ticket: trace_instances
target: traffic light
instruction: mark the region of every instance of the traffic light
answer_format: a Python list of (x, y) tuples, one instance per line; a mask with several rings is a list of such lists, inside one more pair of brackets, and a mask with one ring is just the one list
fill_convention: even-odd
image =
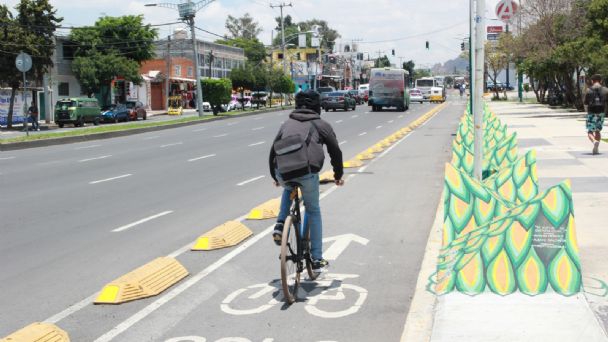
[(426, 49), (428, 50), (430, 47), (429, 41), (426, 41)]
[(465, 51), (465, 44), (463, 41), (461, 44), (461, 51)]
[(395, 56), (395, 49), (392, 49), (392, 56)]

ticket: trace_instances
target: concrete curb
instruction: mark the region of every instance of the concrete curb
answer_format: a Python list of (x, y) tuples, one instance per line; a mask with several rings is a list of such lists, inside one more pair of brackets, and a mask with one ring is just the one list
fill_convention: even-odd
[(99, 133), (56, 138), (52, 138), (21, 142), (5, 143), (0, 142), (0, 151), (8, 151), (65, 144), (71, 143), (105, 139), (157, 131), (174, 128), (189, 126), (233, 118), (243, 117), (269, 113), (292, 109), (292, 107), (286, 107), (281, 109), (274, 108), (257, 112), (245, 113), (228, 116), (221, 116), (213, 117), (207, 120), (170, 124), (159, 126), (143, 128), (136, 128), (127, 130), (111, 132)]
[(426, 289), (431, 275), (435, 272), (436, 262), (441, 247), (443, 218), (443, 204), (444, 192), (442, 191), (434, 222), (430, 231), (414, 294), (406, 319), (402, 336), (400, 341), (405, 342), (417, 341), (426, 342), (431, 340), (437, 296)]

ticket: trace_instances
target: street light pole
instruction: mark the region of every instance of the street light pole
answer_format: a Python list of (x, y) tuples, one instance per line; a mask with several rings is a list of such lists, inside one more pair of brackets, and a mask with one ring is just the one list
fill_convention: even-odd
[(477, 0), (476, 6), (475, 27), (475, 63), (474, 67), (475, 83), (473, 114), (474, 118), (474, 175), (476, 179), (481, 180), (483, 169), (483, 132), (484, 126), (483, 119), (484, 115), (483, 96), (484, 80), (485, 48), (484, 44), (485, 38), (485, 23), (484, 19), (485, 7), (485, 0)]
[(272, 5), (271, 3), (270, 7), (273, 8), (279, 7), (280, 9), (280, 17), (281, 23), (280, 21), (281, 29), (282, 51), (283, 57), (283, 73), (285, 74), (287, 73), (286, 54), (284, 28), (283, 8), (286, 7), (292, 7), (292, 3), (288, 4), (282, 3), (278, 5)]
[(191, 0), (180, 4), (166, 3), (161, 3), (145, 4), (145, 6), (155, 6), (175, 9), (176, 7), (179, 11), (180, 19), (188, 24), (190, 28), (193, 47), (193, 57), (195, 65), (195, 84), (197, 91), (197, 109), (199, 117), (202, 117), (204, 113), (202, 106), (203, 100), (202, 86), (200, 77), (201, 75), (200, 70), (198, 48), (195, 31), (195, 25), (194, 20), (196, 12), (202, 8), (215, 1), (216, 0), (202, 0), (194, 4)]

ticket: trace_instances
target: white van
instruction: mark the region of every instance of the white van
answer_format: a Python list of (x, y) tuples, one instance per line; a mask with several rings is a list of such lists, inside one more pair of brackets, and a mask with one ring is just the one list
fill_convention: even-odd
[(358, 90), (359, 94), (363, 101), (367, 102), (368, 101), (369, 91), (369, 84), (361, 84), (360, 86), (359, 84)]

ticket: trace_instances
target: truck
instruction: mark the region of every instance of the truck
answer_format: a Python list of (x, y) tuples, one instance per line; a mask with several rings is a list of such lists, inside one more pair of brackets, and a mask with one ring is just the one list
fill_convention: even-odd
[(368, 105), (372, 107), (372, 111), (381, 111), (386, 107), (394, 107), (399, 111), (404, 111), (408, 109), (410, 104), (409, 93), (406, 89), (408, 83), (407, 79), (409, 75), (406, 70), (389, 68), (373, 68), (371, 71), (369, 86), (369, 92)]
[(444, 102), (446, 99), (446, 92), (445, 88), (436, 78), (430, 77), (426, 77), (415, 80), (416, 88), (422, 92), (423, 98), (425, 101), (436, 102)]

